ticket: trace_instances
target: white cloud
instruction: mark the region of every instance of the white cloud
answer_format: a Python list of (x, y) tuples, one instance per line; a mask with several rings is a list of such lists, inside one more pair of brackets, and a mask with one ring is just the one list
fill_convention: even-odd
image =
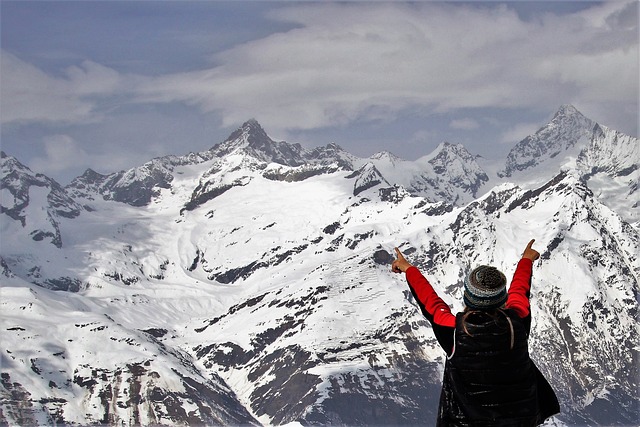
[(70, 86), (72, 91), (79, 96), (88, 95), (110, 95), (123, 90), (124, 83), (124, 79), (118, 72), (114, 70), (91, 61), (84, 61), (78, 66), (71, 66), (65, 70), (67, 81)]
[(0, 86), (1, 98), (2, 123), (21, 122), (60, 122), (69, 123), (86, 122), (99, 119), (99, 109), (100, 97), (108, 97), (124, 90), (123, 79), (116, 71), (90, 61), (85, 61), (78, 65), (64, 70), (63, 76), (52, 76), (6, 51), (1, 51), (0, 59), (2, 82)]
[(16, 121), (74, 121), (88, 118), (92, 108), (91, 104), (80, 99), (71, 92), (69, 82), (54, 78), (35, 67), (6, 52), (1, 52), (1, 71), (2, 79), (0, 100), (2, 113), (2, 123), (8, 123)]
[(91, 145), (87, 146), (66, 134), (55, 134), (47, 136), (42, 139), (44, 155), (32, 158), (29, 162), (29, 167), (33, 170), (49, 176), (62, 176), (68, 179), (67, 172), (73, 171), (77, 174), (88, 168), (97, 169), (97, 171), (107, 173), (132, 167), (131, 157), (136, 157), (135, 147), (128, 147), (131, 149), (122, 149), (117, 151), (101, 152)]
[(45, 157), (34, 158), (31, 162), (31, 168), (39, 172), (43, 172), (46, 174), (55, 173), (83, 165), (87, 165), (89, 161), (89, 157), (85, 150), (72, 137), (62, 134), (58, 134), (45, 137), (43, 141), (45, 153)]
[(236, 46), (215, 57), (216, 68), (164, 76), (149, 81), (138, 87), (141, 100), (157, 102), (179, 101), (199, 106), (203, 111), (221, 112), (225, 126), (236, 124), (252, 116), (274, 131), (289, 128), (307, 129), (343, 124), (358, 120), (391, 119), (409, 108), (418, 107), (426, 111), (444, 112), (469, 107), (527, 108), (550, 109), (568, 102), (590, 102), (596, 99), (616, 100), (622, 105), (638, 102), (638, 41), (628, 36), (638, 29), (610, 23), (627, 5), (618, 2), (593, 7), (585, 12), (561, 16), (548, 15), (526, 23), (512, 10), (500, 5), (479, 8), (468, 5), (426, 2), (417, 4), (397, 3), (296, 4), (273, 13), (272, 17), (298, 24), (295, 29)]
[[(388, 2), (298, 3), (272, 10), (270, 18), (294, 24), (295, 28), (231, 47), (213, 57), (214, 68), (151, 77), (126, 75), (88, 60), (52, 76), (6, 52), (2, 52), (2, 122), (37, 121), (76, 123), (101, 119), (114, 95), (119, 102), (180, 103), (198, 107), (203, 113), (219, 112), (223, 126), (234, 126), (253, 116), (274, 134), (286, 134), (287, 129), (306, 130), (370, 120), (393, 120), (407, 111), (425, 113), (454, 111), (465, 108), (532, 108), (538, 111), (550, 111), (562, 104), (593, 105), (608, 103), (604, 115), (594, 119), (617, 126), (620, 120), (615, 111), (638, 110), (638, 21), (627, 17), (638, 8), (636, 3), (606, 2), (576, 13), (561, 15), (548, 14), (525, 21), (505, 5), (485, 3), (480, 8), (472, 3), (442, 2)], [(471, 120), (450, 122), (451, 128), (475, 128)]]

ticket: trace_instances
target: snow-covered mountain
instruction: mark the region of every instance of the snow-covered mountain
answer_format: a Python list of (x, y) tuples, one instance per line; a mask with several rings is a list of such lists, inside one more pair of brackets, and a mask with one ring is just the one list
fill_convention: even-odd
[(509, 152), (504, 169), (497, 174), (502, 177), (510, 177), (515, 174), (536, 168), (546, 163), (548, 168), (550, 163), (555, 167), (559, 167), (567, 161), (567, 157), (576, 156), (581, 147), (585, 144), (592, 132), (595, 122), (585, 117), (572, 105), (564, 105), (556, 113), (551, 121), (540, 129), (534, 134), (527, 137), (521, 141)]
[(19, 235), (21, 239), (28, 235), (32, 239), (36, 241), (48, 241), (60, 248), (63, 242), (59, 227), (59, 218), (75, 218), (82, 212), (83, 207), (76, 203), (57, 182), (41, 174), (34, 173), (16, 159), (0, 151), (1, 189), (1, 201), (0, 209), (3, 237), (7, 233)]
[(388, 152), (378, 153), (368, 159), (389, 181), (402, 186), (413, 195), (421, 196), (430, 202), (442, 201), (449, 204), (458, 206), (471, 201), (480, 195), (480, 190), (489, 179), (487, 174), (477, 162), (477, 157), (472, 155), (461, 143), (456, 145), (445, 142), (437, 147), (433, 153), (413, 161), (407, 161), (399, 158)]
[(638, 369), (640, 246), (638, 227), (638, 140), (584, 118), (574, 107), (564, 105), (549, 124), (515, 146), (505, 164), (502, 178), (488, 174), (463, 146), (444, 143), (425, 158), (407, 162), (385, 151), (363, 160), (332, 144), (307, 151), (299, 145), (273, 141), (255, 120), (248, 121), (224, 141), (203, 152), (155, 159), (137, 168), (108, 175), (88, 171), (65, 188), (2, 154), (1, 333), (0, 421), (7, 424), (242, 425), (262, 424), (429, 425), (435, 419), (444, 355), (400, 276), (389, 271), (394, 245), (423, 270), (446, 301), (459, 311), (464, 277), (470, 266), (489, 262), (511, 275), (525, 243), (533, 237), (542, 255), (535, 267), (532, 301), (534, 320), (530, 353), (559, 394), (563, 412), (548, 425), (635, 425), (640, 415)]
[[(353, 176), (361, 176), (354, 186), (354, 194), (363, 189), (362, 183), (371, 179), (389, 184), (387, 177), (396, 184), (404, 186), (412, 194), (423, 196), (430, 201), (442, 200), (455, 206), (473, 200), (488, 177), (470, 153), (461, 145), (443, 143), (431, 154), (413, 162), (403, 160), (388, 152), (375, 154), (369, 159), (356, 158), (334, 143), (308, 151), (296, 144), (272, 140), (256, 120), (251, 119), (234, 132), (223, 142), (215, 145), (209, 150), (184, 156), (168, 156), (154, 159), (139, 167), (103, 176), (89, 169), (81, 176), (73, 180), (67, 189), (73, 197), (92, 200), (97, 197), (126, 203), (133, 206), (147, 206), (162, 188), (169, 189), (174, 178), (174, 169), (178, 166), (196, 165), (215, 159), (219, 159), (203, 178), (219, 173), (228, 165), (226, 160), (232, 157), (240, 160), (245, 168), (258, 168), (263, 170), (263, 176), (269, 179), (289, 181), (303, 180), (315, 175), (335, 172), (339, 170), (354, 172)], [(233, 184), (221, 183), (216, 188)], [(382, 175), (374, 179), (374, 175)]]
[(561, 170), (576, 170), (585, 179), (600, 201), (613, 209), (627, 221), (637, 227), (640, 222), (640, 196), (637, 191), (640, 186), (640, 145), (637, 138), (618, 132), (585, 117), (573, 105), (564, 105), (556, 113), (551, 121), (536, 132), (517, 143), (509, 153), (504, 168), (497, 173), (499, 177), (515, 182), (541, 185), (549, 176)]

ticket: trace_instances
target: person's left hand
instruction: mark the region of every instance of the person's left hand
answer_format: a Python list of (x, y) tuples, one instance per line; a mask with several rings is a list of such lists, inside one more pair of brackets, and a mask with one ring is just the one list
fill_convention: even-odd
[(397, 259), (393, 261), (392, 266), (392, 271), (396, 273), (406, 272), (406, 270), (412, 266), (404, 257), (400, 250), (396, 247), (395, 249), (397, 257)]

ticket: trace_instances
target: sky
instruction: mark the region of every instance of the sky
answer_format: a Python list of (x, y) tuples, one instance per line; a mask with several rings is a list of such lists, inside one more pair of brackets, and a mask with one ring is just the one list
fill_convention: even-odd
[(88, 168), (106, 174), (140, 165), (157, 156), (203, 151), (224, 140), (248, 119), (256, 119), (272, 138), (312, 148), (334, 142), (361, 158), (385, 150), (409, 160), (429, 154), (443, 141), (463, 145), (472, 153), (491, 159), (502, 159), (516, 143), (548, 122), (561, 105), (570, 104), (598, 123), (638, 137), (639, 71), (638, 2), (546, 1), (487, 2), (479, 1), (346, 1), (0, 1), (0, 146), (34, 171), (48, 175), (65, 185)]

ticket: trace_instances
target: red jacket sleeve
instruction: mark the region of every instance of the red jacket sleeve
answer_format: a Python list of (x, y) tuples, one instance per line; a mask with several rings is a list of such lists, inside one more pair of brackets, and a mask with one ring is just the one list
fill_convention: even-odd
[(440, 326), (455, 327), (455, 316), (451, 313), (451, 309), (437, 294), (429, 282), (416, 267), (410, 267), (406, 272), (406, 278), (416, 298), (424, 310), (431, 316), (433, 323)]
[(524, 318), (530, 315), (530, 302), (529, 302), (531, 282), (533, 261), (523, 257), (518, 264), (508, 291), (508, 297), (506, 307), (515, 311), (516, 311), (520, 318)]

